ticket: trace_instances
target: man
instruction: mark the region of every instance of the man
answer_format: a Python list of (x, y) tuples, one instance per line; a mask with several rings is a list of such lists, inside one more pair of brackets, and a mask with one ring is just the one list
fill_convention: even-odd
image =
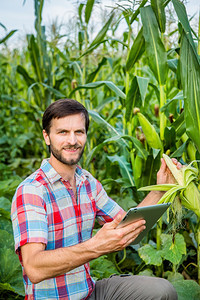
[[(141, 220), (121, 228), (117, 228), (125, 213), (115, 202), (108, 197), (101, 184), (88, 172), (77, 165), (84, 151), (89, 123), (88, 113), (84, 106), (75, 100), (67, 99), (61, 99), (51, 104), (43, 114), (43, 138), (50, 149), (50, 158), (43, 161), (41, 167), (21, 183), (14, 196), (12, 206), (12, 218), (15, 242), (15, 248), (22, 265), (26, 299), (120, 299), (177, 299), (176, 292), (169, 282), (164, 279), (138, 276), (129, 276), (125, 277), (115, 276), (95, 283), (90, 274), (89, 261), (105, 254), (124, 249), (145, 229), (145, 221)], [(158, 183), (169, 182), (172, 176), (163, 161), (158, 176)], [(150, 192), (140, 205), (156, 204), (162, 195), (160, 192)], [(103, 226), (93, 238), (92, 233), (96, 217)]]

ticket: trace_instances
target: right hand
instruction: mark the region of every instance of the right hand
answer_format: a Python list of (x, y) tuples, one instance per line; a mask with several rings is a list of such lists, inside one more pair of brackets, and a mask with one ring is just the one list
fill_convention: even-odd
[[(176, 181), (173, 175), (167, 166), (165, 161), (162, 157), (161, 160), (161, 166), (157, 174), (157, 184), (161, 184), (176, 183)], [(182, 167), (182, 165), (181, 163), (176, 160), (178, 159), (172, 158), (172, 161), (179, 171)]]
[(117, 228), (117, 227), (122, 220), (124, 216), (119, 214), (113, 221), (105, 224), (103, 226), (96, 234), (92, 239), (96, 248), (95, 250), (101, 255), (108, 253), (117, 251), (122, 250), (135, 240), (140, 233), (145, 229), (145, 220), (142, 219), (134, 222), (123, 227), (119, 228)]

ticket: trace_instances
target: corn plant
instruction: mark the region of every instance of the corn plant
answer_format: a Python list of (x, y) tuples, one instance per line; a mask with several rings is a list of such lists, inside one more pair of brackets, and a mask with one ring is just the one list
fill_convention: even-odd
[[(197, 265), (200, 266), (200, 247), (199, 249), (200, 241), (200, 193), (197, 186), (198, 180), (198, 170), (193, 167), (189, 164), (188, 166), (183, 166), (179, 171), (176, 167), (171, 160), (167, 155), (163, 154), (163, 157), (168, 167), (176, 180), (176, 184), (165, 184), (141, 188), (139, 189), (144, 191), (151, 190), (158, 190), (166, 192), (162, 197), (158, 203), (166, 203), (175, 201), (180, 201), (181, 206), (182, 204), (186, 208), (193, 211), (197, 215), (198, 219), (198, 227), (196, 235), (197, 237), (197, 241), (198, 249), (197, 247), (198, 254)], [(200, 271), (198, 266), (198, 279), (200, 284)], [(179, 200), (176, 199), (178, 195)]]

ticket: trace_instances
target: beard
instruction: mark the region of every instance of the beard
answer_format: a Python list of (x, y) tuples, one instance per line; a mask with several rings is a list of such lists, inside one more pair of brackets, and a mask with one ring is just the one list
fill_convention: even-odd
[(79, 149), (80, 151), (77, 158), (74, 158), (68, 159), (62, 155), (62, 151), (55, 148), (50, 142), (50, 151), (55, 158), (60, 162), (66, 165), (71, 166), (76, 165), (80, 160), (82, 156), (84, 151), (85, 145), (82, 147), (77, 144), (73, 145), (74, 146), (69, 145), (62, 149)]

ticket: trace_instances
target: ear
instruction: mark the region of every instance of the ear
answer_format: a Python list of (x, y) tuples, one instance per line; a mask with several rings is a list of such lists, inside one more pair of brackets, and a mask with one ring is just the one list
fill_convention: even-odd
[(50, 141), (49, 136), (45, 130), (43, 130), (43, 135), (46, 145), (49, 146), (50, 145)]

